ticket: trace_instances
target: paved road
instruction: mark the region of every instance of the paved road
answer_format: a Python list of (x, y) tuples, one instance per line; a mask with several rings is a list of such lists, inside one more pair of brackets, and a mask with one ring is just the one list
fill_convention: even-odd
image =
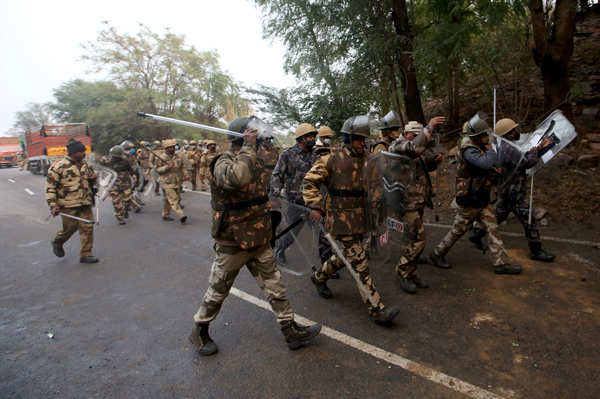
[[(600, 360), (600, 278), (598, 249), (557, 243), (548, 246), (560, 256), (552, 266), (528, 261), (524, 240), (506, 238), (511, 255), (524, 262), (525, 272), (522, 276), (494, 276), (488, 260), (462, 240), (448, 258), (458, 266), (447, 272), (422, 264), (421, 271), (432, 287), (412, 296), (401, 293), (390, 266), (373, 265), (374, 278), (386, 304), (398, 304), (403, 310), (393, 328), (383, 328), (371, 323), (348, 272), (330, 285), (336, 297), (328, 301), (319, 298), (307, 277), (283, 273), (295, 312), (348, 336), (340, 341), (323, 334), (309, 347), (289, 352), (271, 313), (238, 296), (230, 296), (211, 331), (221, 351), (215, 357), (198, 358), (187, 341), (193, 315), (204, 292), (213, 255), (209, 221), (209, 197), (193, 193), (184, 194), (185, 212), (191, 217), (189, 226), (160, 220), (160, 197), (150, 197), (142, 215), (133, 215), (126, 226), (115, 225), (109, 203), (102, 204), (102, 224), (97, 227), (94, 252), (102, 261), (94, 265), (79, 265), (77, 236), (65, 245), (67, 255), (60, 259), (52, 255), (48, 241), (58, 228), (58, 220), (44, 220), (48, 213), (43, 194), (43, 178), (16, 169), (0, 170), (0, 394), (1, 398), (70, 397), (337, 398), (366, 398), (412, 397), (417, 398), (504, 397), (535, 398), (562, 397), (599, 398)], [(263, 298), (250, 274), (243, 270), (234, 287), (254, 297)], [(429, 228), (429, 248), (440, 239), (445, 230)], [(381, 359), (393, 355), (416, 362), (398, 366)], [(362, 352), (354, 347), (370, 343)]]

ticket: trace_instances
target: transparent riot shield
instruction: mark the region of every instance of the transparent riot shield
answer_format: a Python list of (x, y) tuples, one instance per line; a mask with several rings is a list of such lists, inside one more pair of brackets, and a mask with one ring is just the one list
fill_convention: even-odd
[(516, 142), (498, 136), (492, 135), (492, 148), (497, 154), (497, 166), (501, 171), (498, 187), (498, 192), (502, 192), (518, 175), (524, 161), (526, 152), (525, 149)]
[(97, 176), (97, 188), (95, 200), (95, 221), (98, 225), (100, 222), (100, 204), (108, 197), (109, 193), (116, 181), (118, 176), (116, 171), (109, 168), (98, 163), (91, 154), (86, 158), (86, 162), (94, 168)]
[(280, 211), (282, 215), (281, 222), (276, 230), (274, 246), (278, 267), (284, 272), (297, 276), (304, 276), (310, 274), (314, 269), (319, 267), (321, 263), (319, 256), (319, 228), (309, 219), (310, 209), (302, 205), (296, 204), (283, 199), (282, 198)]
[(403, 219), (407, 210), (410, 189), (414, 185), (416, 168), (415, 160), (403, 155), (384, 151), (377, 153), (377, 166), (381, 176), (380, 189), (383, 200), (382, 204), (384, 215), (382, 219), (383, 223), (379, 225), (375, 231), (377, 232), (378, 262), (387, 264), (395, 262), (399, 257), (404, 247), (415, 232), (410, 231)]
[(536, 146), (545, 138), (552, 140), (552, 144), (544, 150), (540, 157), (541, 161), (528, 172), (532, 173), (547, 163), (572, 141), (577, 137), (577, 133), (573, 125), (563, 114), (560, 110), (555, 110), (542, 122), (538, 125), (535, 131), (528, 136), (524, 146), (528, 150)]

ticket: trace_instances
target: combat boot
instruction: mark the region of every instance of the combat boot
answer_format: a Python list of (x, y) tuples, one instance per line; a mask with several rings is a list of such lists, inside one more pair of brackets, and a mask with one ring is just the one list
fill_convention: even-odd
[(218, 351), (218, 347), (212, 340), (208, 333), (209, 325), (208, 323), (204, 324), (196, 323), (194, 328), (192, 332), (189, 337), (189, 341), (194, 345), (200, 355), (205, 356), (213, 355)]
[(120, 225), (124, 225), (127, 223), (123, 220), (119, 220), (118, 223)]
[(313, 284), (314, 284), (316, 288), (318, 293), (322, 298), (329, 299), (333, 296), (331, 291), (327, 286), (326, 281), (321, 282), (316, 279), (316, 272), (313, 272), (311, 276), (311, 280)]
[(520, 274), (523, 268), (519, 265), (515, 265), (505, 264), (504, 265), (496, 266), (494, 268), (494, 272), (497, 274)]
[(186, 224), (187, 218), (187, 216), (182, 216), (184, 217), (180, 218), (180, 223), (182, 224)]
[(433, 265), (440, 268), (445, 269), (449, 269), (452, 267), (451, 264), (447, 263), (444, 256), (440, 255), (437, 254), (435, 250), (434, 249), (429, 256), (429, 262)]
[(541, 243), (537, 242), (533, 243), (530, 243), (529, 245), (531, 253), (530, 255), (530, 259), (545, 262), (552, 262), (555, 258), (555, 256), (546, 252), (542, 249)]
[(474, 229), (473, 229), (469, 237), (469, 241), (473, 243), (477, 249), (482, 250), (484, 248), (482, 239), (486, 234), (485, 230), (484, 230), (480, 228), (476, 228)]
[(91, 255), (83, 257), (80, 258), (80, 263), (84, 263), (91, 264), (96, 263), (100, 260), (96, 257)]
[(411, 281), (403, 277), (402, 276), (401, 274), (397, 273), (397, 276), (400, 283), (400, 285), (403, 291), (410, 294), (414, 294), (417, 292), (416, 285)]
[(408, 280), (410, 281), (418, 288), (427, 288), (429, 287), (428, 282), (416, 275), (414, 275)]
[(65, 255), (65, 253), (62, 245), (59, 245), (53, 242), (51, 245), (52, 245), (53, 253), (58, 257), (64, 257)]
[(281, 324), (281, 330), (285, 338), (286, 343), (291, 350), (297, 349), (307, 344), (321, 332), (321, 325), (317, 323), (310, 326), (303, 326), (299, 325), (294, 321), (289, 321)]
[(400, 313), (400, 309), (395, 306), (390, 306), (392, 307), (387, 307), (383, 309), (378, 310), (375, 314), (371, 315), (373, 321), (377, 324), (386, 326), (391, 324), (395, 317)]
[(173, 221), (174, 219), (172, 217), (168, 216), (164, 216), (161, 218), (165, 221)]

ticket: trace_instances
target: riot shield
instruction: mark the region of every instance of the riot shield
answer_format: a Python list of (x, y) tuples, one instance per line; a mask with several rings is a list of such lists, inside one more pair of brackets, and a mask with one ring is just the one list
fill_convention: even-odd
[(116, 171), (100, 164), (94, 159), (92, 154), (91, 154), (85, 159), (95, 170), (97, 177), (97, 188), (95, 196), (95, 221), (98, 225), (100, 222), (100, 203), (104, 201), (108, 197), (109, 193), (116, 181), (118, 176)]
[(501, 170), (500, 180), (498, 186), (498, 191), (501, 192), (515, 179), (524, 160), (526, 152), (523, 147), (516, 142), (498, 136), (492, 135), (492, 145), (493, 149), (497, 154), (497, 165)]
[[(281, 198), (281, 205), (282, 220), (277, 229), (274, 240), (277, 263), (279, 268), (284, 272), (297, 276), (304, 276), (310, 274), (312, 270), (319, 267), (321, 263), (319, 256), (319, 230), (309, 218), (310, 209), (302, 205), (296, 204)], [(283, 256), (277, 254), (283, 250)]]
[(415, 181), (416, 161), (406, 156), (386, 151), (382, 151), (377, 154), (377, 165), (381, 175), (380, 188), (383, 199), (382, 203), (384, 215), (383, 224), (378, 226), (376, 231), (378, 235), (377, 245), (379, 246), (377, 253), (380, 262), (385, 263), (393, 262), (398, 259), (412, 232), (403, 221), (409, 202), (409, 193)]

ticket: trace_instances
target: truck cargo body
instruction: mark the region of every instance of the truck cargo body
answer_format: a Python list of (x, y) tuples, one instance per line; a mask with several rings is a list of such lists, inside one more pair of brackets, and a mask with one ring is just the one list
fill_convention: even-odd
[(17, 165), (17, 153), (21, 152), (21, 148), (20, 143), (18, 137), (0, 137), (0, 168), (5, 167), (11, 167)]
[(64, 158), (67, 154), (67, 150), (66, 146), (69, 139), (73, 138), (81, 142), (86, 146), (86, 154), (91, 152), (92, 141), (89, 129), (87, 124), (76, 124), (52, 125), (45, 125), (41, 127), (39, 131), (26, 133), (27, 169), (36, 174), (41, 174), (45, 176), (50, 165), (57, 160)]

